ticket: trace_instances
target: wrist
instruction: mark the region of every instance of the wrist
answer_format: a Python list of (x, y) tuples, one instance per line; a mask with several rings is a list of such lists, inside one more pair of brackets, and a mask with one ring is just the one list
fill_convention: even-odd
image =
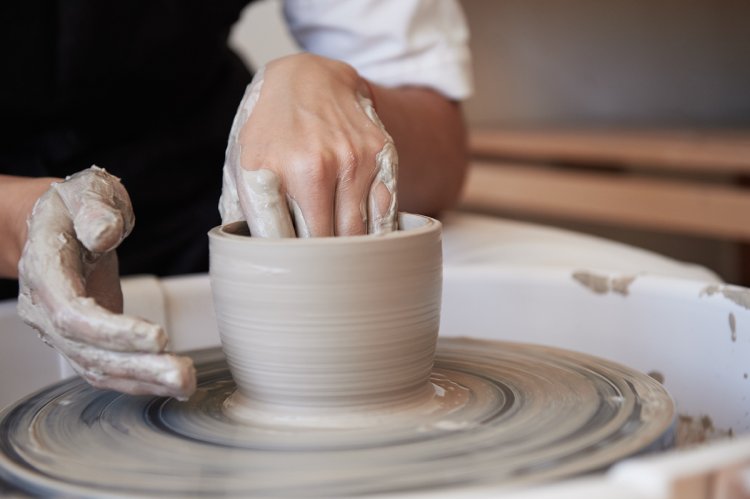
[(297, 89), (303, 92), (312, 90), (319, 91), (340, 91), (345, 86), (352, 91), (368, 95), (371, 89), (368, 82), (362, 78), (354, 67), (343, 61), (329, 58), (306, 52), (302, 52), (275, 59), (267, 64), (264, 72), (266, 81), (273, 81), (272, 87), (283, 88), (288, 84), (296, 84)]
[(37, 200), (47, 191), (52, 183), (61, 179), (48, 177), (36, 178), (0, 175), (0, 277), (17, 278), (17, 267), (27, 236), (27, 221)]

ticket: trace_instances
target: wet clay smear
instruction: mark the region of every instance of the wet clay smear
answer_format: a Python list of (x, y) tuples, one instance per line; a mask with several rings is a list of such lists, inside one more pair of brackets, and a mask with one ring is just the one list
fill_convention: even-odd
[(586, 271), (577, 271), (572, 274), (573, 279), (592, 291), (597, 294), (605, 294), (612, 292), (626, 297), (630, 291), (630, 287), (636, 279), (636, 276), (630, 276), (610, 277), (605, 275), (601, 275)]
[(683, 414), (679, 414), (678, 423), (675, 435), (675, 446), (679, 448), (691, 446), (715, 440), (733, 437), (734, 433), (732, 429), (719, 429), (715, 428), (712, 418), (706, 415), (695, 417)]

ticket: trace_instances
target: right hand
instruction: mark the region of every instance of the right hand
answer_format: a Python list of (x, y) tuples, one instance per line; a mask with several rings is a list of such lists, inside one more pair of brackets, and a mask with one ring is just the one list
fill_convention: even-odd
[(238, 109), (230, 132), (224, 168), (220, 208), (223, 224), (246, 219), (252, 236), (259, 237), (320, 237), (386, 233), (397, 229), (397, 174), (398, 158), (394, 142), (375, 111), (373, 88), (354, 68), (342, 62), (303, 52), (277, 59), (258, 71), (247, 89)]
[(96, 167), (92, 167), (51, 186), (38, 200), (28, 221), (28, 234), (19, 266), (19, 288), (18, 311), (23, 320), (38, 331), (43, 341), (60, 351), (69, 361), (74, 370), (93, 386), (134, 394), (149, 394), (187, 399), (195, 390), (196, 382), (192, 359), (163, 352), (168, 339), (162, 327), (144, 320), (122, 314), (123, 306), (115, 249), (130, 232), (134, 224), (134, 216), (128, 194), (117, 178)]

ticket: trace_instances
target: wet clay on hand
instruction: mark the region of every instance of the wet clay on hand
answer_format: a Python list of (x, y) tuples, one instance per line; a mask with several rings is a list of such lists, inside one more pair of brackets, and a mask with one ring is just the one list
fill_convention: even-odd
[(19, 288), (18, 311), (23, 320), (37, 330), (42, 340), (62, 353), (77, 373), (94, 386), (135, 394), (154, 394), (186, 399), (195, 389), (195, 373), (191, 359), (163, 353), (168, 339), (162, 327), (144, 320), (122, 314), (122, 298), (115, 249), (132, 230), (134, 218), (128, 194), (117, 178), (94, 166), (67, 178), (64, 182), (55, 183), (37, 202), (28, 221), (28, 236), (19, 265)]
[[(246, 91), (235, 117), (228, 142), (223, 177), (223, 189), (220, 205), (223, 224), (246, 219), (252, 236), (272, 238), (370, 234), (385, 233), (397, 229), (397, 196), (396, 187), (398, 159), (393, 141), (375, 112), (370, 89), (352, 68), (342, 63), (307, 54), (283, 59), (258, 72)], [(306, 84), (297, 83), (303, 75), (315, 80)]]

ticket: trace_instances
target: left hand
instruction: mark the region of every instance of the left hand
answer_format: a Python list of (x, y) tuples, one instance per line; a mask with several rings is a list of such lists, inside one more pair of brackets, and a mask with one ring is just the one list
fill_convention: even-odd
[(273, 61), (257, 73), (241, 102), (230, 135), (223, 175), (224, 181), (220, 209), (224, 223), (246, 219), (253, 237), (294, 237), (354, 235), (387, 232), (396, 229), (397, 217), (396, 179), (398, 159), (393, 141), (374, 111), (372, 89), (353, 68), (345, 63), (309, 54), (298, 54)]
[(117, 178), (96, 167), (91, 167), (52, 185), (37, 201), (29, 218), (28, 234), (19, 266), (19, 284), (18, 313), (25, 322), (37, 330), (42, 340), (62, 353), (69, 361), (74, 370), (93, 386), (135, 394), (150, 394), (187, 399), (196, 389), (196, 376), (191, 359), (164, 352), (168, 338), (162, 327), (139, 318), (123, 315), (123, 303), (115, 249), (130, 232), (135, 221), (128, 193)]

